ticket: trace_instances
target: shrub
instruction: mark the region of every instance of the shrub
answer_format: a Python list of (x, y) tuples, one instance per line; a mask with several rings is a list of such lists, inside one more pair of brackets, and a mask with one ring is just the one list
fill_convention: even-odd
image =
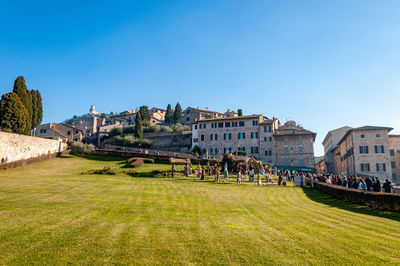
[(236, 150), (236, 154), (240, 156), (247, 156), (248, 155), (246, 151), (242, 151), (238, 150), (237, 152)]
[(124, 130), (120, 127), (116, 127), (112, 129), (109, 133), (109, 135), (110, 137), (115, 136), (122, 135), (123, 131)]
[(160, 130), (161, 129), (160, 131), (163, 132), (172, 132), (173, 130), (171, 127), (167, 126), (161, 126)]
[(91, 174), (108, 175), (115, 175), (118, 173), (115, 170), (108, 166), (104, 166), (102, 169), (98, 169), (90, 170), (82, 172), (82, 174)]
[(92, 144), (85, 144), (81, 142), (73, 142), (70, 146), (73, 153), (79, 154), (82, 156), (85, 154), (87, 154), (95, 152), (95, 146)]
[(202, 154), (202, 152), (199, 146), (195, 145), (192, 150), (191, 153), (195, 155), (197, 152), (197, 155), (201, 156)]
[(144, 128), (144, 132), (146, 133), (150, 133), (159, 132), (161, 131), (161, 126), (157, 125), (152, 125), (152, 126)]
[(124, 136), (116, 136), (114, 140), (114, 144), (120, 146), (132, 147), (149, 148), (152, 146), (152, 141), (148, 139), (135, 139), (133, 135), (128, 135)]
[(130, 126), (123, 127), (122, 132), (124, 134), (133, 134), (135, 130), (135, 126), (134, 125), (130, 125)]

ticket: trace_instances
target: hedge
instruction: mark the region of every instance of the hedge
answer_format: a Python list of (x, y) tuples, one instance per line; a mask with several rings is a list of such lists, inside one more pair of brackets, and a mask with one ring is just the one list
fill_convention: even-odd
[(343, 187), (335, 185), (318, 182), (314, 182), (313, 186), (318, 190), (331, 196), (338, 199), (343, 200), (378, 209), (400, 212), (400, 194), (387, 193), (377, 192), (365, 192), (360, 190)]

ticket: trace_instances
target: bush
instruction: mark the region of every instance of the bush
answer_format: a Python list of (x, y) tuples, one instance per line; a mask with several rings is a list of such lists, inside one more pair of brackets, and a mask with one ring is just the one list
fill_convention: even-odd
[(95, 152), (95, 146), (92, 144), (85, 144), (81, 142), (73, 142), (71, 145), (71, 151), (74, 153), (79, 154), (82, 156), (85, 154), (87, 154)]
[(123, 127), (122, 132), (124, 134), (133, 134), (135, 130), (135, 126), (133, 125), (129, 126)]
[(191, 153), (195, 155), (196, 154), (200, 156), (202, 155), (202, 152), (199, 146), (195, 145), (192, 150)]
[(122, 135), (123, 131), (124, 130), (120, 127), (116, 127), (112, 129), (109, 133), (109, 135), (110, 137), (115, 136)]
[(91, 174), (108, 175), (115, 175), (118, 173), (115, 170), (108, 166), (105, 166), (101, 169), (99, 169), (89, 170), (81, 173), (84, 174)]
[(152, 125), (152, 126), (144, 128), (144, 130), (142, 130), (146, 133), (150, 133), (159, 132), (161, 131), (161, 126), (157, 125)]
[(160, 131), (163, 132), (172, 132), (173, 130), (171, 127), (167, 126), (161, 126), (160, 130), (161, 129)]
[(114, 144), (119, 146), (134, 147), (147, 148), (151, 148), (152, 144), (152, 141), (148, 139), (135, 139), (133, 135), (127, 135), (125, 136), (116, 136), (114, 140)]

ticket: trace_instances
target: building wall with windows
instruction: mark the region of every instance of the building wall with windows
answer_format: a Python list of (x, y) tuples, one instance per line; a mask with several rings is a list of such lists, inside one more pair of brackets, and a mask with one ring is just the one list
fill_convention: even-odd
[(209, 110), (207, 109), (209, 108), (202, 109), (198, 107), (197, 108), (189, 107), (183, 111), (183, 116), (181, 119), (181, 123), (184, 125), (191, 125), (197, 121), (205, 119), (211, 119), (221, 117), (225, 116), (224, 115), (220, 113)]
[(43, 138), (52, 139), (65, 139), (69, 141), (82, 141), (83, 137), (83, 133), (81, 129), (68, 125), (64, 124), (50, 123), (46, 124), (43, 124), (38, 126), (35, 131), (35, 136)]
[(400, 183), (400, 135), (389, 135), (389, 152), (391, 164), (392, 172), (392, 181), (396, 183)]
[(375, 176), (381, 178), (385, 178), (392, 179), (392, 173), (390, 157), (389, 140), (388, 133), (393, 129), (385, 127), (364, 126), (366, 127), (355, 128), (348, 130), (344, 137), (338, 142), (338, 147), (335, 151), (336, 160), (335, 161), (337, 165), (334, 167), (337, 169), (336, 174), (357, 175), (366, 175)]
[(250, 115), (252, 116), (230, 117), (200, 120), (192, 125), (192, 147), (198, 145), (202, 150), (207, 150), (210, 157), (215, 158), (219, 155), (239, 150), (247, 152), (249, 156), (252, 156), (266, 163), (271, 163), (277, 165), (303, 167), (314, 167), (314, 153), (313, 144), (315, 140), (315, 133), (306, 130), (292, 121), (287, 122), (284, 126), (280, 126), (279, 120), (275, 118), (269, 119), (261, 115)]

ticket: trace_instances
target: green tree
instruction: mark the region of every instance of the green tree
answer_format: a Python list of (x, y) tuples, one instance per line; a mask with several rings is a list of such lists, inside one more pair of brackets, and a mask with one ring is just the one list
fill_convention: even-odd
[(30, 93), (27, 89), (27, 88), (24, 77), (22, 76), (18, 76), (14, 83), (14, 85), (13, 92), (17, 94), (25, 107), (27, 111), (26, 120), (26, 125), (24, 134), (29, 134), (32, 128), (32, 115), (33, 111), (32, 104), (32, 97)]
[(183, 116), (183, 112), (180, 104), (178, 102), (175, 107), (174, 113), (173, 116), (173, 122), (175, 123), (179, 123), (181, 119)]
[(142, 123), (141, 114), (139, 111), (136, 115), (135, 120), (135, 133), (134, 131), (135, 138), (141, 139), (143, 135), (143, 127)]
[(31, 90), (30, 92), (32, 99), (32, 111), (33, 109), (32, 116), (32, 129), (33, 129), (40, 125), (42, 121), (43, 113), (42, 100), (40, 92), (37, 90)]
[(242, 109), (238, 109), (238, 116), (243, 116), (243, 112)]
[(2, 95), (0, 102), (0, 127), (3, 131), (7, 131), (16, 133), (21, 134), (25, 134), (27, 130), (26, 131), (27, 125), (27, 110), (26, 108), (17, 94), (12, 92)]
[(166, 113), (165, 118), (165, 122), (166, 124), (170, 124), (173, 123), (174, 111), (173, 112), (172, 108), (170, 104), (168, 104)]
[(143, 126), (148, 127), (146, 126), (150, 126), (150, 122), (151, 116), (150, 112), (149, 107), (144, 105), (139, 107), (139, 113), (140, 111)]

